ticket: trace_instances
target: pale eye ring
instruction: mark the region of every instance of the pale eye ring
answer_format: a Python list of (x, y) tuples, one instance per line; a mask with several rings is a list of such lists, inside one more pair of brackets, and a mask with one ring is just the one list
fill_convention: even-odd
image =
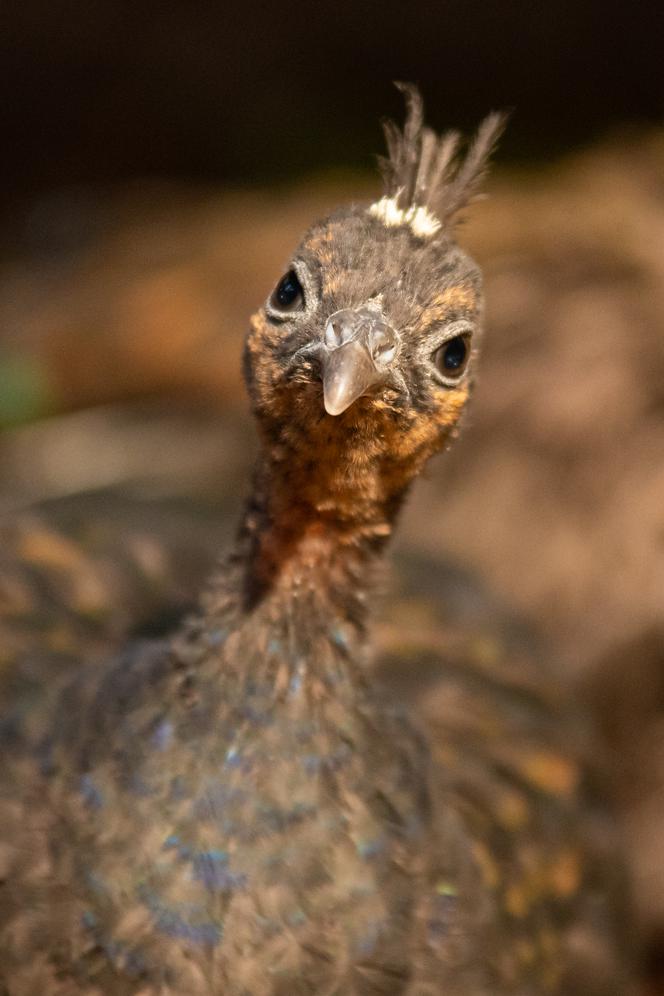
[(453, 337), (441, 345), (434, 353), (432, 359), (435, 367), (442, 376), (447, 379), (456, 380), (460, 378), (467, 367), (470, 356), (470, 334), (465, 333)]

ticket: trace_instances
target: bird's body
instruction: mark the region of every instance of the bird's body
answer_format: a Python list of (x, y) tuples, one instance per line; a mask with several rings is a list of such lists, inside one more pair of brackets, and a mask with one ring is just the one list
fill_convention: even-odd
[(543, 677), (525, 668), (449, 667), (437, 756), (400, 707), (381, 692), (374, 677), (369, 621), (383, 550), (408, 487), (428, 458), (453, 436), (470, 389), (467, 369), (482, 311), (478, 268), (454, 245), (446, 224), (473, 188), (498, 124), (492, 121), (451, 179), (452, 142), (421, 128), (419, 101), (413, 97), (404, 137), (392, 132), (387, 194), (378, 204), (343, 211), (311, 229), (266, 307), (253, 320), (246, 351), (247, 379), (264, 446), (236, 547), (187, 624), (168, 641), (138, 645), (102, 669), (85, 667), (48, 706), (18, 720), (0, 805), (7, 837), (2, 905), (0, 992), (9, 996), (101, 994), (112, 996), (281, 996), (572, 994), (626, 994), (617, 915), (600, 874), (595, 810), (583, 808), (576, 724)]

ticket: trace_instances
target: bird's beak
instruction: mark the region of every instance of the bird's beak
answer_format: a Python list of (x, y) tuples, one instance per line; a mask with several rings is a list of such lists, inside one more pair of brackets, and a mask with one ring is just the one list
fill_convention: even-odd
[(366, 394), (385, 379), (398, 348), (398, 335), (383, 319), (379, 312), (369, 307), (355, 310), (347, 309), (335, 313), (328, 320), (320, 355), (325, 409), (328, 414), (335, 416), (344, 412), (360, 397)]

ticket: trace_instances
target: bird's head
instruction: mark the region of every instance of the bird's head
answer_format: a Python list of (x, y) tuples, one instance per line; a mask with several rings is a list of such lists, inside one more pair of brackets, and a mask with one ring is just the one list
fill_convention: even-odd
[(459, 136), (452, 132), (439, 137), (423, 125), (421, 100), (415, 88), (405, 87), (409, 110), (403, 132), (390, 123), (386, 127), (389, 155), (383, 162), (385, 195), (375, 203), (342, 210), (310, 228), (264, 306), (253, 318), (245, 353), (246, 374), (255, 413), (267, 440), (289, 461), (304, 454), (310, 462), (358, 469), (369, 461), (390, 470), (397, 491), (454, 432), (468, 397), (481, 334), (482, 298), (480, 270), (454, 241), (454, 222), (476, 190), (503, 121), (499, 114), (488, 117), (463, 158), (458, 156)]

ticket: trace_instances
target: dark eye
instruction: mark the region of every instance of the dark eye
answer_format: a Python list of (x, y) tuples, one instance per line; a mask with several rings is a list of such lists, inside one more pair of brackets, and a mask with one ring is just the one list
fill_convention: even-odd
[(464, 371), (467, 365), (470, 353), (470, 346), (469, 337), (465, 335), (460, 335), (451, 339), (437, 350), (433, 358), (434, 364), (442, 375), (448, 378), (459, 378)]
[(279, 283), (273, 293), (270, 299), (270, 304), (275, 310), (285, 312), (301, 310), (304, 304), (304, 293), (297, 275), (294, 270), (289, 270)]

